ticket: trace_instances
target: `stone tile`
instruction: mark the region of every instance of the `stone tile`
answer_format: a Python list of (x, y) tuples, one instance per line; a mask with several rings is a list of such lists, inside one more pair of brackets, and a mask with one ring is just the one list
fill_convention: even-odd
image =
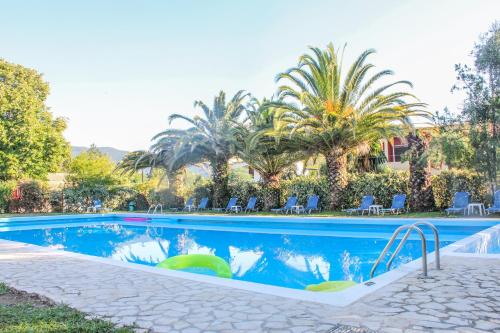
[(442, 257), (443, 269), (439, 271), (431, 270), (429, 279), (422, 279), (417, 271), (343, 308), (316, 303), (306, 302), (148, 273), (127, 268), (74, 258), (43, 250), (34, 250), (0, 241), (0, 280), (18, 289), (41, 294), (58, 302), (62, 302), (93, 315), (104, 317), (121, 324), (135, 324), (141, 332), (197, 333), (280, 332), (296, 333), (309, 332), (327, 332), (339, 323), (380, 332), (394, 333), (429, 332), (441, 333), (450, 332), (500, 332), (500, 260)]

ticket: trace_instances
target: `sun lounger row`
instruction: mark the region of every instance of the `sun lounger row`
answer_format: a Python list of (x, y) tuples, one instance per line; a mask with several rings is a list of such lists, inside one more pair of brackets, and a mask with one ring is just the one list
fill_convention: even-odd
[[(366, 195), (362, 197), (360, 206), (343, 210), (345, 212), (351, 214), (357, 213), (362, 215), (371, 213), (382, 214), (388, 213), (395, 214), (399, 214), (407, 210), (406, 205), (407, 194), (395, 194), (390, 208), (385, 208), (381, 205), (374, 205), (375, 200), (372, 195)], [(486, 209), (482, 203), (470, 203), (470, 194), (466, 192), (457, 192), (454, 196), (452, 206), (444, 210), (447, 214), (456, 213), (471, 214), (471, 204), (473, 210), (477, 205), (481, 213), (500, 213), (500, 189), (494, 193), (494, 201), (492, 206)], [(294, 195), (288, 198), (284, 206), (276, 209), (271, 209), (272, 212), (285, 214), (296, 213), (311, 213), (315, 211), (320, 211), (319, 204), (319, 195), (308, 195), (305, 205), (298, 204), (298, 196)], [(238, 205), (238, 197), (231, 197), (226, 206), (222, 208), (213, 208), (212, 211), (227, 212), (248, 212), (257, 211), (257, 197), (253, 196), (249, 198), (246, 206), (242, 206)], [(188, 211), (198, 211), (207, 210), (209, 200), (207, 196), (200, 200), (198, 206), (194, 205), (194, 198), (189, 198), (184, 206), (183, 210)]]

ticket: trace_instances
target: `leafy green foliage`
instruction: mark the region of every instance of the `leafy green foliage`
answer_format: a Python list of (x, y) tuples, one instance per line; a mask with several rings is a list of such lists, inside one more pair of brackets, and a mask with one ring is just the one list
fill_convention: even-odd
[(446, 107), (443, 113), (437, 112), (434, 117), (434, 121), (437, 126), (437, 131), (432, 136), (427, 153), (428, 160), (434, 165), (442, 166), (444, 164), (451, 168), (470, 168), (472, 164), (474, 152), (470, 143), (465, 124), (463, 122), (460, 115), (452, 115)]
[(13, 181), (0, 181), (0, 212), (3, 211), (7, 211), (11, 200), (12, 195), (12, 191), (15, 189), (17, 182)]
[(66, 121), (61, 118), (54, 118), (45, 105), (45, 101), (49, 92), (48, 84), (44, 82), (41, 75), (34, 70), (10, 63), (0, 59), (0, 180), (20, 179), (25, 178), (44, 179), (48, 173), (58, 171), (64, 162), (69, 156), (69, 145), (65, 140), (62, 133), (66, 128)]
[(455, 192), (465, 191), (470, 193), (473, 201), (480, 202), (487, 202), (486, 197), (488, 190), (486, 182), (482, 176), (475, 172), (464, 170), (450, 170), (448, 171), (444, 171), (437, 175), (433, 176), (431, 182), (433, 190), (434, 199), (436, 207), (440, 209), (443, 209), (451, 206)]
[(482, 36), (472, 52), (475, 61), (474, 68), (460, 64), (455, 66), (459, 83), (453, 88), (464, 91), (466, 96), (463, 113), (469, 124), (469, 139), (474, 151), (473, 165), (476, 170), (485, 176), (490, 185), (491, 193), (495, 192), (500, 162), (500, 88), (500, 22), (495, 22), (487, 33)]
[[(260, 191), (261, 187), (254, 181), (245, 177), (231, 177), (229, 183), (229, 191), (231, 197), (238, 197), (238, 205), (245, 207), (248, 201), (251, 196), (259, 196)], [(258, 200), (259, 207), (262, 207), (262, 197), (261, 200)]]
[(108, 186), (121, 184), (123, 181), (115, 171), (116, 166), (109, 156), (102, 153), (93, 145), (89, 150), (83, 152), (70, 161), (68, 167), (68, 174), (66, 178), (66, 181), (75, 186), (85, 186), (89, 187), (98, 186)]
[(391, 170), (387, 170), (382, 173), (365, 173), (357, 175), (355, 174), (350, 176), (348, 183), (348, 185), (342, 195), (343, 201), (343, 208), (354, 207), (359, 206), (362, 196), (367, 195), (373, 195), (375, 199), (376, 204), (384, 205), (384, 207), (390, 207), (394, 195), (402, 193), (409, 195), (409, 188), (408, 186), (409, 176), (407, 172), (395, 171)]

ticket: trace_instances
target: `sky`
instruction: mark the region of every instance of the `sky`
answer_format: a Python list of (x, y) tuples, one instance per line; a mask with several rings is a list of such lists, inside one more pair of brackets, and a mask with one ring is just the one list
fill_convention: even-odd
[(65, 135), (72, 145), (85, 146), (93, 144), (127, 150), (148, 149), (153, 135), (171, 126), (183, 128), (187, 125), (180, 122), (169, 125), (168, 116), (174, 112), (191, 116), (199, 113), (192, 105), (198, 99), (210, 104), (221, 89), (230, 96), (243, 88), (259, 98), (272, 96), (277, 90), (276, 75), (297, 63), (299, 56), (307, 52), (309, 46), (325, 47), (331, 41), (337, 48), (347, 44), (344, 63), (348, 64), (364, 50), (374, 48), (378, 52), (369, 59), (379, 69), (391, 69), (395, 71), (394, 79), (410, 80), (414, 85), (413, 92), (432, 112), (447, 107), (452, 111), (459, 110), (463, 97), (449, 91), (455, 82), (454, 64), (471, 63), (470, 52), (481, 33), (486, 32), (495, 19), (500, 19), (500, 0), (382, 0), (378, 1), (274, 0), (184, 0), (56, 1), (0, 1), (0, 58), (38, 70), (49, 83), (51, 92), (47, 104), (55, 115), (67, 118), (68, 126)]

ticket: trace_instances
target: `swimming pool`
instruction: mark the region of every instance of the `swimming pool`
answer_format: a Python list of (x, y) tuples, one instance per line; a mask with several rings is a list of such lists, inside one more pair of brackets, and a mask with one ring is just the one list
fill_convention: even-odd
[[(120, 261), (150, 266), (154, 266), (166, 258), (181, 254), (212, 254), (224, 258), (230, 265), (234, 280), (239, 280), (296, 289), (304, 289), (306, 285), (335, 280), (350, 280), (361, 282), (368, 280), (371, 267), (395, 229), (400, 225), (417, 221), (408, 219), (333, 219), (311, 218), (277, 218), (193, 216), (182, 216), (178, 215), (155, 217), (149, 222), (128, 222), (123, 219), (128, 215), (109, 214), (101, 216), (90, 215), (41, 218), (10, 219), (0, 223), (0, 238)], [(498, 223), (494, 220), (432, 220), (440, 232), (442, 247), (481, 231)], [(413, 235), (398, 256), (393, 267), (400, 265), (421, 257), (420, 240)], [(426, 230), (429, 252), (434, 250), (435, 245), (430, 230)], [(385, 272), (381, 267), (377, 274)]]

